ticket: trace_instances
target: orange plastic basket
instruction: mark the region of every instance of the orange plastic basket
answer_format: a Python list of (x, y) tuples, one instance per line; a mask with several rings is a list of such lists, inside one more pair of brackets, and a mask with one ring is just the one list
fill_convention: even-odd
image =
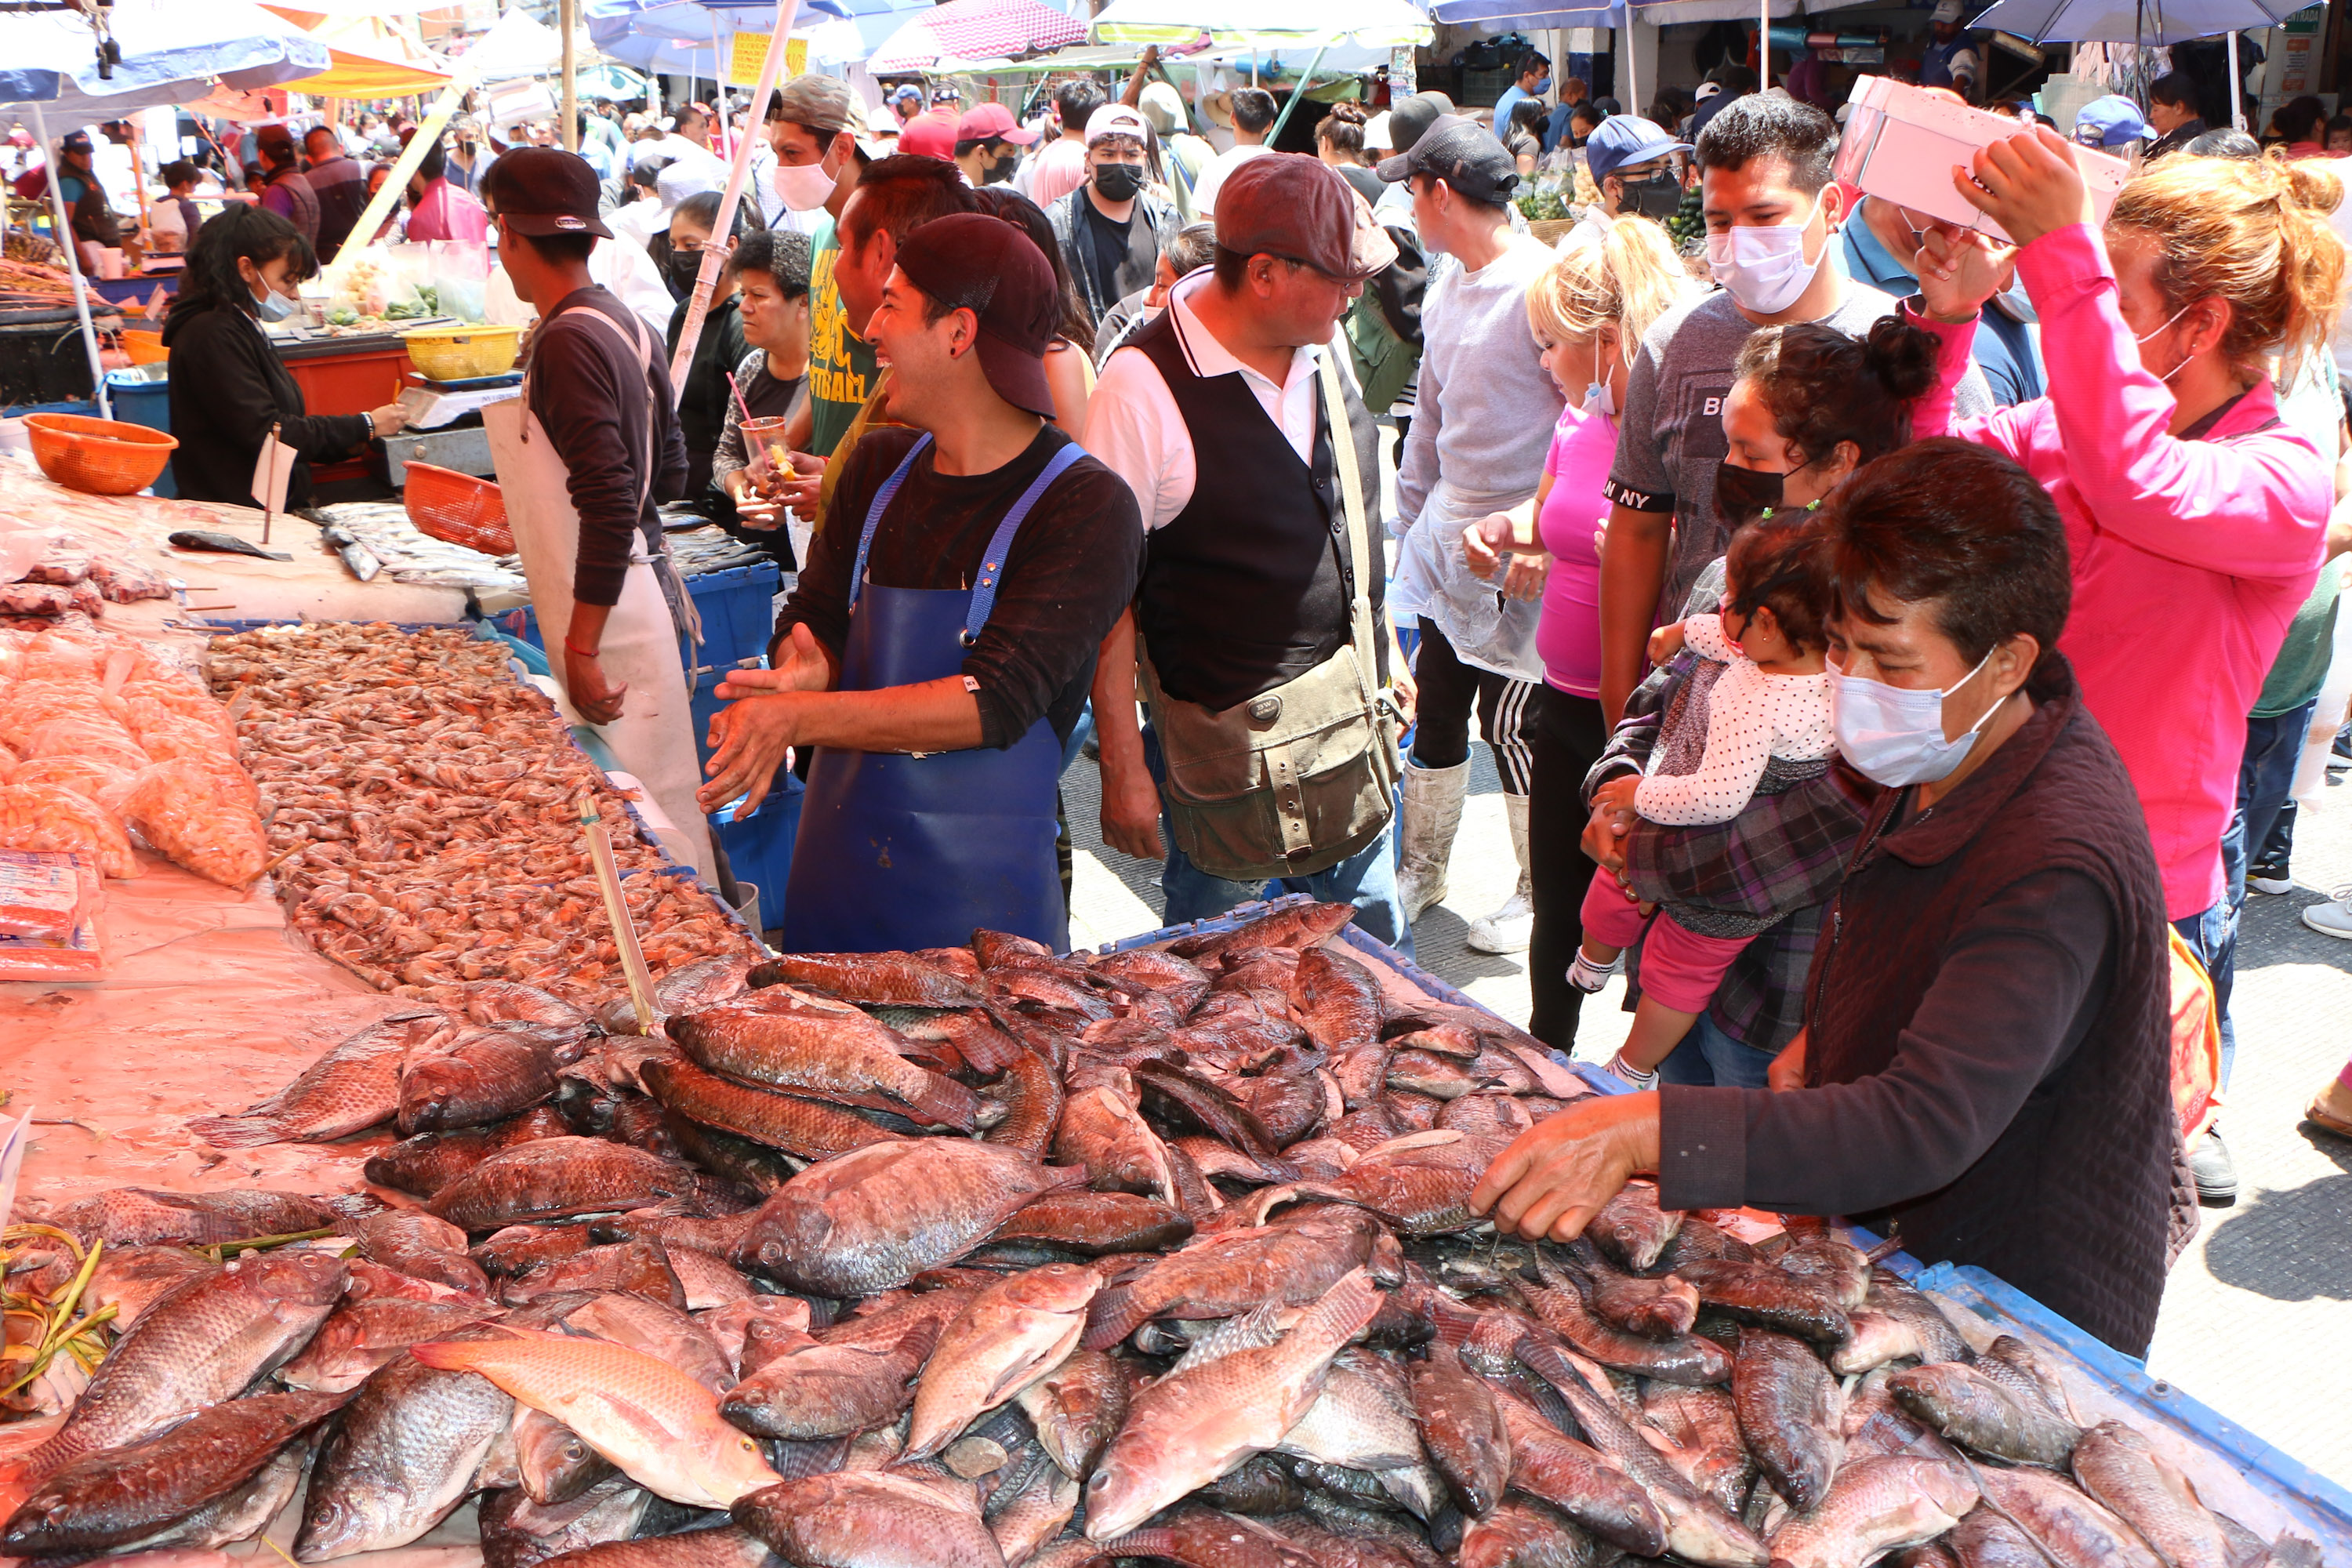
[(404, 500), (409, 520), (421, 531), (436, 538), (494, 555), (512, 554), (517, 548), (508, 522), (499, 485), (434, 465), (411, 461), (405, 468)]
[(167, 363), (170, 357), (169, 350), (163, 344), (161, 331), (125, 328), (121, 333), (122, 347), (134, 365)]
[(48, 413), (27, 416), (24, 420), (36, 460), (44, 474), (55, 482), (86, 493), (110, 495), (129, 494), (146, 488), (161, 475), (178, 442), (171, 434), (137, 425), (72, 415)]

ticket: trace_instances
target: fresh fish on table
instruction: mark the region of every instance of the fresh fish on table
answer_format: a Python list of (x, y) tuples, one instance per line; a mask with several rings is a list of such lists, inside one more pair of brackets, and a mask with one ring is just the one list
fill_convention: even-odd
[(16, 1477), (37, 1481), (85, 1455), (142, 1439), (196, 1411), (230, 1400), (296, 1354), (327, 1319), (348, 1278), (342, 1261), (320, 1253), (246, 1254), (159, 1300), (110, 1351), (58, 1431), (12, 1467)]
[(1403, 1373), (1390, 1358), (1370, 1350), (1349, 1346), (1333, 1358), (1323, 1390), (1303, 1415), (1285, 1433), (1275, 1452), (1367, 1477), (1386, 1498), (1421, 1520), (1433, 1517), (1445, 1500), (1444, 1481), (1427, 1460), (1413, 1417), (1412, 1395)]
[(1156, 1317), (1192, 1320), (1236, 1316), (1268, 1302), (1301, 1306), (1311, 1304), (1347, 1273), (1374, 1259), (1383, 1234), (1371, 1216), (1353, 1208), (1324, 1207), (1285, 1217), (1270, 1225), (1198, 1238), (1184, 1249), (1152, 1262), (1135, 1278), (1107, 1289), (1097, 1298), (1083, 1342), (1088, 1349), (1106, 1350)]
[(1108, 1254), (1156, 1252), (1179, 1245), (1192, 1236), (1195, 1224), (1178, 1208), (1154, 1199), (1121, 1192), (1067, 1191), (1045, 1194), (1018, 1210), (989, 1237), (992, 1242), (1029, 1240), (1044, 1242), (1089, 1257)]
[(896, 1286), (970, 1249), (1034, 1196), (1078, 1184), (1083, 1172), (1039, 1165), (1013, 1151), (961, 1139), (931, 1138), (873, 1145), (809, 1168), (766, 1199), (731, 1258), (738, 1266), (771, 1276), (794, 1289), (836, 1299), (869, 1295)]
[(723, 1006), (669, 1018), (665, 1029), (694, 1062), (708, 1071), (741, 1082), (837, 1103), (904, 1114), (924, 1124), (972, 1131), (980, 1102), (970, 1089), (907, 1059), (908, 1041), (870, 1017)]
[(1381, 1303), (1369, 1274), (1359, 1269), (1342, 1278), (1279, 1339), (1269, 1309), (1262, 1309), (1197, 1344), (1167, 1375), (1134, 1395), (1125, 1421), (1087, 1484), (1088, 1538), (1107, 1542), (1252, 1455), (1274, 1447), (1320, 1394), (1331, 1359), (1379, 1311)]
[(505, 1281), (500, 1299), (512, 1306), (554, 1294), (576, 1290), (626, 1293), (676, 1309), (682, 1314), (688, 1299), (661, 1243), (648, 1238), (591, 1247), (550, 1263), (520, 1278)]
[(741, 1499), (731, 1510), (737, 1524), (762, 1540), (790, 1563), (840, 1568), (1004, 1568), (1004, 1556), (988, 1529), (968, 1482), (928, 1481), (918, 1473), (889, 1471), (819, 1475), (772, 1486)]
[(1012, 1399), (1076, 1351), (1086, 1324), (1086, 1310), (1103, 1281), (1092, 1267), (1055, 1264), (1019, 1272), (973, 1296), (940, 1333), (930, 1362), (917, 1389), (903, 1459), (919, 1459), (936, 1452), (980, 1415)]
[(310, 1197), (289, 1192), (250, 1190), (185, 1193), (127, 1186), (102, 1192), (68, 1203), (48, 1213), (45, 1222), (72, 1234), (86, 1247), (99, 1240), (110, 1246), (172, 1245), (201, 1247), (320, 1229), (337, 1222), (335, 1212)]
[(568, 1136), (537, 1140), (498, 1152), (436, 1193), (426, 1205), (428, 1212), (470, 1231), (493, 1229), (518, 1223), (634, 1209), (691, 1195), (696, 1189), (692, 1172), (639, 1150), (594, 1139)]
[(654, 1058), (640, 1064), (638, 1074), (656, 1100), (690, 1125), (737, 1136), (805, 1161), (826, 1159), (866, 1145), (895, 1141), (901, 1135), (839, 1106), (816, 1100), (736, 1083), (680, 1058)]
[(1851, 1338), (1851, 1321), (1830, 1288), (1820, 1280), (1789, 1273), (1769, 1263), (1694, 1258), (1676, 1261), (1672, 1271), (1694, 1287), (1703, 1306), (1715, 1308), (1745, 1323), (1750, 1323), (1816, 1343), (1835, 1345)]
[(2006, 1334), (1997, 1337), (1974, 1364), (1978, 1372), (2019, 1397), (2030, 1408), (2045, 1408), (2071, 1424), (2079, 1425), (2055, 1370), (2028, 1342), (2015, 1335)]
[(173, 1246), (108, 1247), (85, 1288), (83, 1299), (92, 1311), (113, 1306), (117, 1311), (112, 1325), (120, 1332), (128, 1331), (155, 1302), (193, 1278), (215, 1272), (221, 1266), (184, 1247)]
[(503, 1227), (467, 1249), (467, 1255), (488, 1275), (502, 1278), (520, 1277), (548, 1264), (574, 1256), (591, 1245), (591, 1230), (585, 1226), (520, 1224)]
[(439, 1133), (421, 1133), (394, 1144), (366, 1162), (362, 1171), (368, 1182), (427, 1198), (496, 1152), (537, 1139), (567, 1135), (572, 1130), (554, 1108), (542, 1106), (495, 1125)]
[(1662, 1210), (1658, 1202), (1658, 1190), (1654, 1184), (1636, 1182), (1629, 1183), (1588, 1222), (1584, 1232), (1609, 1259), (1630, 1272), (1638, 1274), (1652, 1269), (1680, 1231), (1686, 1217), (1679, 1211)]
[(1331, 949), (1317, 946), (1301, 951), (1287, 987), (1290, 1014), (1315, 1044), (1333, 1052), (1379, 1036), (1387, 1015), (1379, 986), (1361, 962)]
[(1948, 1362), (1896, 1372), (1886, 1384), (1896, 1403), (1958, 1445), (1988, 1457), (2060, 1469), (2066, 1466), (2083, 1430), (2024, 1396), (2014, 1393), (1969, 1365)]
[[(763, 1541), (730, 1524), (633, 1539), (607, 1541), (573, 1549), (562, 1554), (566, 1568), (774, 1568), (780, 1561)], [(501, 1568), (494, 1562), (488, 1568)]]
[(514, 1405), (509, 1395), (479, 1376), (429, 1368), (414, 1358), (413, 1350), (401, 1352), (368, 1378), (343, 1411), (320, 1450), (303, 1504), (302, 1522), (293, 1548), (298, 1561), (309, 1563), (408, 1544), (427, 1532), (457, 1509), (475, 1486), (475, 1475), (494, 1444), (509, 1432)]
[[(478, 1519), (485, 1568), (528, 1568), (559, 1555), (631, 1540), (646, 1518), (653, 1497), (623, 1477), (605, 1479), (569, 1500), (542, 1505), (520, 1488), (493, 1492), (482, 1500)], [(759, 1568), (755, 1562), (741, 1568)]]
[(896, 952), (783, 954), (755, 966), (747, 977), (750, 987), (762, 988), (782, 984), (811, 987), (845, 1001), (863, 1005), (964, 1008), (979, 1005), (983, 1000), (982, 989), (940, 963), (916, 953)]
[(1069, 1355), (1060, 1365), (1024, 1388), (1014, 1399), (1032, 1422), (1039, 1443), (1059, 1468), (1073, 1480), (1082, 1480), (1091, 1474), (1103, 1450), (1123, 1423), (1130, 1394), (1129, 1377), (1120, 1365), (1102, 1352), (1081, 1349)]
[(558, 1068), (576, 1041), (570, 1031), (520, 1021), (473, 1026), (439, 1043), (412, 1052), (402, 1070), (397, 1126), (403, 1136), (497, 1122), (546, 1100), (555, 1092)]
[(1811, 1350), (1795, 1339), (1759, 1329), (1743, 1330), (1733, 1372), (1733, 1395), (1740, 1436), (1775, 1490), (1801, 1513), (1817, 1507), (1825, 1495), (1843, 1455), (1843, 1401), (1836, 1382)]
[[(968, 1299), (964, 1291), (947, 1289), (928, 1292), (793, 1340), (725, 1394), (721, 1409), (728, 1419), (762, 1436), (798, 1441), (849, 1436), (894, 1423), (909, 1409), (917, 1393), (911, 1380), (931, 1357), (940, 1336)], [(751, 1354), (748, 1332), (744, 1358)]]
[(720, 1418), (718, 1397), (690, 1376), (642, 1352), (605, 1342), (536, 1333), (499, 1340), (445, 1341), (411, 1347), (410, 1356), (436, 1370), (477, 1372), (517, 1399), (561, 1421), (638, 1484), (674, 1501), (707, 1508), (723, 1507), (775, 1479), (754, 1440)]
[(715, 1394), (721, 1394), (734, 1383), (724, 1350), (707, 1324), (674, 1306), (634, 1293), (604, 1291), (564, 1311), (559, 1321), (562, 1329), (637, 1349), (682, 1372)]
[(2169, 1568), (2231, 1568), (2232, 1555), (2220, 1521), (2201, 1503), (2191, 1482), (2137, 1430), (2112, 1419), (2090, 1428), (2075, 1445), (2071, 1460), (2073, 1473), (2084, 1490), (2130, 1524)]
[(51, 1474), (0, 1527), (0, 1550), (23, 1558), (104, 1552), (145, 1541), (245, 1485), (287, 1445), (342, 1404), (342, 1395), (293, 1392), (224, 1401), (154, 1436), (89, 1455)]
[(440, 1283), (468, 1296), (488, 1296), (489, 1282), (481, 1266), (468, 1256), (466, 1231), (432, 1215), (409, 1211), (391, 1211), (360, 1219), (352, 1227), (357, 1237), (361, 1255), (373, 1262), (415, 1277)]
[(1864, 1459), (1843, 1468), (1817, 1503), (1789, 1517), (1767, 1541), (1775, 1563), (1793, 1568), (1863, 1568), (1885, 1552), (1930, 1541), (1948, 1531), (1978, 1503), (1979, 1487), (1965, 1466), (1943, 1459), (1895, 1457)]
[(566, 1426), (540, 1411), (518, 1403), (509, 1433), (515, 1450), (520, 1490), (535, 1503), (545, 1505), (571, 1500), (615, 1474), (614, 1468)]
[(1592, 1568), (1597, 1554), (1591, 1536), (1558, 1510), (1530, 1498), (1518, 1497), (1467, 1524), (1454, 1559), (1459, 1568)]
[(1306, 950), (1334, 935), (1353, 919), (1355, 911), (1351, 905), (1303, 900), (1279, 907), (1226, 931), (1197, 933), (1177, 939), (1167, 945), (1166, 952), (1206, 968), (1210, 960), (1221, 962), (1224, 953), (1255, 948)]
[(236, 1116), (191, 1119), (188, 1131), (217, 1147), (238, 1147), (284, 1142), (326, 1142), (362, 1131), (392, 1119), (399, 1108), (400, 1069), (408, 1051), (446, 1023), (446, 1016), (436, 1010), (411, 1008), (391, 1014), (335, 1045), (274, 1095)]
[(1601, 1257), (1588, 1234), (1562, 1247), (1571, 1277), (1581, 1286), (1586, 1301), (1596, 1316), (1622, 1330), (1666, 1342), (1691, 1331), (1700, 1304), (1695, 1289), (1675, 1275), (1640, 1276), (1626, 1274)]
[(1580, 1286), (1538, 1250), (1538, 1267), (1548, 1288), (1528, 1292), (1540, 1316), (1577, 1351), (1602, 1365), (1666, 1382), (1696, 1386), (1725, 1382), (1733, 1375), (1733, 1357), (1712, 1340), (1688, 1334), (1664, 1339), (1646, 1337), (1605, 1321), (1588, 1304)]
[(1593, 1448), (1565, 1436), (1539, 1416), (1525, 1401), (1510, 1394), (1498, 1394), (1497, 1404), (1509, 1436), (1510, 1487), (1516, 1491), (1538, 1498), (1559, 1510), (1581, 1529), (1634, 1555), (1653, 1558), (1664, 1552), (1670, 1539), (1666, 1516), (1643, 1486)]
[(1975, 1472), (1985, 1500), (2005, 1512), (2055, 1558), (2059, 1568), (2161, 1568), (2161, 1559), (2124, 1520), (2099, 1502), (2048, 1471), (2030, 1467), (2011, 1468), (1980, 1465)]
[(447, 1336), (463, 1328), (499, 1316), (499, 1309), (484, 1300), (421, 1300), (366, 1298), (346, 1300), (334, 1310), (299, 1354), (278, 1370), (278, 1380), (292, 1388), (338, 1394), (357, 1388), (378, 1369), (409, 1345)]
[(1254, 1212), (1263, 1217), (1276, 1205), (1303, 1197), (1360, 1205), (1394, 1227), (1401, 1236), (1415, 1237), (1475, 1228), (1488, 1222), (1468, 1209), (1468, 1199), (1478, 1180), (1507, 1144), (1453, 1131), (1431, 1130), (1397, 1138), (1365, 1152), (1339, 1177), (1266, 1189), (1254, 1198)]
[(1507, 1420), (1492, 1387), (1464, 1367), (1454, 1348), (1439, 1340), (1429, 1346), (1423, 1358), (1406, 1363), (1414, 1415), (1424, 1447), (1462, 1511), (1475, 1518), (1487, 1514), (1500, 1503), (1512, 1472), (1512, 1450)]
[(1075, 1093), (1066, 1103), (1054, 1144), (1055, 1158), (1062, 1164), (1083, 1168), (1093, 1189), (1155, 1195), (1172, 1203), (1178, 1194), (1164, 1141), (1140, 1115), (1124, 1069), (1108, 1070), (1119, 1087), (1106, 1083)]

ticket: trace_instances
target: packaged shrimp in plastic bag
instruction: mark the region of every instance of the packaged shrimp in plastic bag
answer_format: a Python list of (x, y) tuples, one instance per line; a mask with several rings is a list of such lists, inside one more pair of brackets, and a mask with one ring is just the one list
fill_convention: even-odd
[(105, 877), (128, 879), (139, 876), (142, 870), (128, 836), (114, 816), (88, 796), (51, 784), (32, 784), (20, 786), (12, 782), (0, 787), (0, 848), (70, 853), (89, 856)]
[(268, 866), (269, 856), (265, 830), (252, 805), (218, 773), (190, 759), (172, 759), (152, 763), (139, 775), (121, 803), (124, 816), (144, 839), (173, 862), (224, 886), (241, 889), (255, 881)]

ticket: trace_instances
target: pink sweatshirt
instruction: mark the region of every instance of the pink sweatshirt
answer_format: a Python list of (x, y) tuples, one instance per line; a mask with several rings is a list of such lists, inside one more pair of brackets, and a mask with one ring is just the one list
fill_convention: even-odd
[(2066, 527), (2073, 566), (2073, 607), (2060, 646), (2072, 663), (2089, 708), (2116, 744), (2143, 804), (2165, 888), (2168, 917), (2183, 920), (2213, 906), (2224, 890), (2218, 847), (2232, 814), (2249, 711), (2321, 563), (2332, 491), (2330, 467), (2305, 437), (2279, 423), (2273, 384), (2262, 378), (2195, 442), (2167, 434), (2176, 405), (2165, 383), (2140, 367), (2133, 334), (2120, 316), (2115, 274), (2099, 234), (2079, 224), (2050, 233), (2021, 249), (2018, 268), (2040, 316), (2050, 395), (1955, 423), (1950, 391), (1967, 366), (1975, 328), (1919, 321), (1942, 338), (1942, 383), (1914, 409), (1916, 436), (1954, 435), (1995, 447), (2020, 463), (2052, 493)]

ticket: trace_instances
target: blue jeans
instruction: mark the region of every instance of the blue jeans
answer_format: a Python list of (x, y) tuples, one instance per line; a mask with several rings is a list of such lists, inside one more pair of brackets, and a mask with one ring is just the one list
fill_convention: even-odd
[[(1241, 904), (1286, 892), (1304, 893), (1322, 901), (1351, 903), (1358, 911), (1353, 923), (1411, 960), (1413, 956), (1412, 934), (1398, 900), (1395, 879), (1394, 817), (1373, 843), (1333, 867), (1309, 876), (1283, 878), (1266, 881), (1238, 881), (1212, 876), (1194, 867), (1175, 842), (1171, 817), (1163, 804), (1161, 832), (1169, 852), (1160, 880), (1164, 898), (1163, 922), (1172, 926), (1220, 914)], [(1164, 765), (1155, 734), (1147, 725), (1143, 732), (1147, 762), (1155, 781), (1164, 780)]]
[(1762, 1089), (1774, 1054), (1747, 1045), (1727, 1034), (1714, 1021), (1711, 1013), (1702, 1013), (1682, 1042), (1657, 1067), (1661, 1084)]
[[(2280, 716), (2249, 718), (2247, 743), (2240, 769), (2236, 811), (2222, 845), (2229, 900), (2233, 915), (2245, 904), (2248, 868), (2263, 867), (2276, 825), (2290, 804), (2288, 798), (2298, 761), (2315, 708), (2316, 700)], [(2284, 871), (2284, 855), (2275, 869)]]

